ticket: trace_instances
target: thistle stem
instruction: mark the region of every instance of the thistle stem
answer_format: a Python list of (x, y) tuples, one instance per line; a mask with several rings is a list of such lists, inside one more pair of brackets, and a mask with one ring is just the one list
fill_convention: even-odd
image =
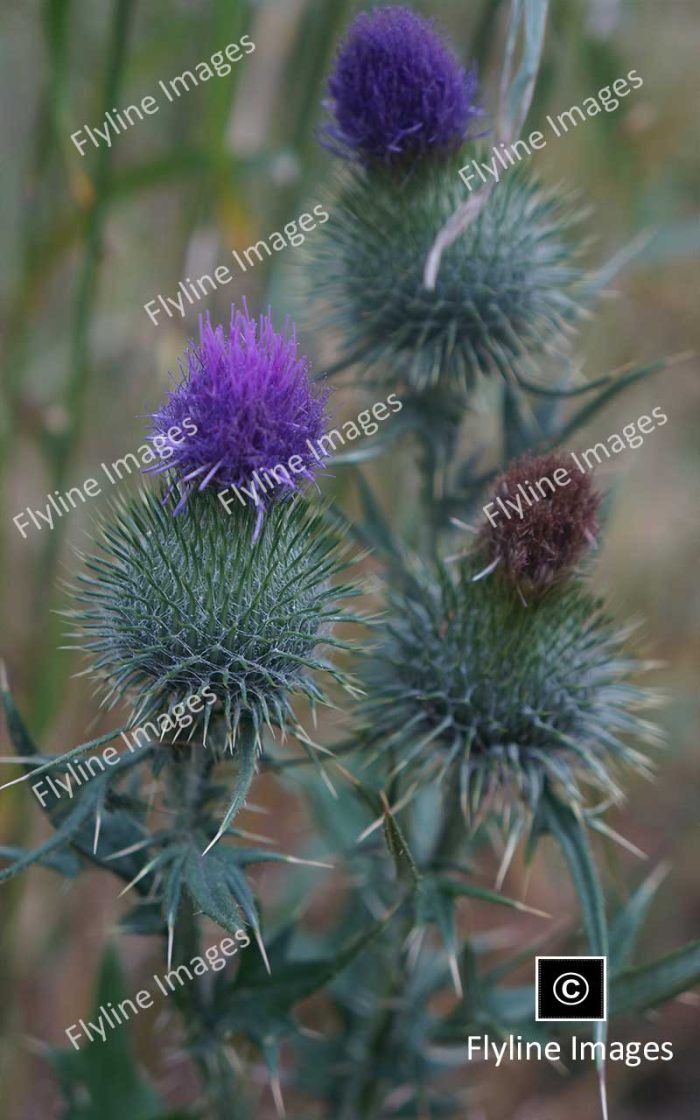
[[(395, 933), (392, 950), (387, 956), (387, 962), (397, 962), (395, 967), (387, 967), (385, 988), (377, 995), (377, 1010), (370, 1024), (366, 1044), (367, 1055), (358, 1077), (354, 1078), (347, 1088), (340, 1120), (353, 1120), (360, 1116), (365, 1120), (374, 1120), (381, 1115), (383, 1099), (383, 1084), (379, 1071), (390, 1048), (398, 1019), (405, 1011), (405, 996), (409, 982), (405, 967), (405, 941), (414, 927), (413, 907), (407, 898), (403, 916), (390, 927)], [(442, 821), (428, 866), (432, 867), (449, 862), (464, 841), (464, 825), (461, 813), (458, 784), (454, 783), (444, 804)]]

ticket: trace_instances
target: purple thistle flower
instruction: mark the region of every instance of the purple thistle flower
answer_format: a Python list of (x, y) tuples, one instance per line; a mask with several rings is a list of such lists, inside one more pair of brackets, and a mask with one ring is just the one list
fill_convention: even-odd
[(335, 124), (329, 123), (324, 130), (326, 143), (336, 154), (346, 157), (355, 155), (364, 163), (375, 161), (394, 162), (406, 156), (448, 152), (458, 147), (465, 139), (469, 123), (481, 111), (474, 105), (477, 83), (476, 73), (468, 73), (428, 20), (403, 7), (390, 6), (357, 16), (339, 50), (328, 86), (330, 100), (324, 104), (335, 113)]
[[(264, 494), (257, 493), (259, 522), (267, 500), (286, 496), (297, 489), (299, 480), (311, 480), (321, 464), (306, 441), (313, 443), (326, 431), (325, 404), (329, 390), (314, 396), (309, 380), (309, 360), (297, 354), (295, 327), (286, 320), (282, 333), (275, 332), (270, 311), (256, 320), (249, 315), (245, 300), (241, 311), (232, 306), (229, 332), (200, 317), (200, 343), (190, 342), (182, 383), (174, 389), (161, 409), (153, 414), (152, 440), (160, 450), (161, 462), (147, 469), (156, 472), (172, 471), (182, 490), (175, 511), (180, 512), (194, 488), (200, 491), (215, 483), (218, 489), (250, 484), (255, 471), (284, 467), (273, 476), (278, 486)], [(169, 434), (176, 427), (184, 434)]]

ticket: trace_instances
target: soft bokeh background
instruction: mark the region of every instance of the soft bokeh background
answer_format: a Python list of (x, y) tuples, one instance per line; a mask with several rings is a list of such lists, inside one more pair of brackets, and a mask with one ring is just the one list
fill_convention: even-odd
[[(288, 248), (174, 319), (152, 326), (142, 306), (159, 293), (174, 295), (179, 279), (211, 270), (332, 194), (333, 165), (315, 141), (323, 79), (337, 35), (356, 6), (343, 0), (26, 0), (22, 5), (3, 0), (0, 290), (2, 331), (2, 646), (13, 688), (43, 749), (55, 753), (113, 726), (95, 704), (76, 655), (62, 649), (59, 579), (72, 571), (92, 518), (105, 510), (109, 490), (48, 528), (21, 538), (11, 520), (26, 505), (45, 507), (47, 493), (80, 483), (143, 442), (147, 415), (161, 396), (201, 309), (223, 317), (233, 298), (298, 316), (303, 346), (318, 366), (333, 357), (333, 339), (319, 336), (305, 290), (311, 264), (305, 248)], [(700, 151), (697, 121), (700, 24), (696, 0), (553, 0), (545, 57), (529, 127), (547, 112), (559, 113), (635, 68), (645, 81), (613, 114), (597, 116), (537, 154), (535, 166), (547, 181), (572, 183), (591, 207), (589, 261), (602, 262), (643, 231), (648, 240), (580, 339), (582, 361), (588, 373), (698, 349)], [(699, 935), (700, 754), (697, 735), (698, 529), (698, 362), (691, 357), (624, 396), (587, 431), (585, 446), (660, 406), (669, 423), (597, 473), (615, 492), (615, 506), (594, 575), (618, 615), (645, 618), (639, 641), (648, 656), (665, 663), (654, 675), (669, 697), (661, 718), (670, 742), (654, 784), (631, 783), (628, 807), (613, 814), (612, 824), (648, 855), (646, 866), (617, 849), (602, 849), (612, 893), (622, 893), (660, 862), (671, 865), (638, 953), (645, 960)], [(2, 1028), (0, 1111), (10, 1120), (48, 1120), (61, 1114), (58, 1095), (41, 1044), (64, 1044), (63, 1029), (86, 1012), (103, 945), (124, 908), (115, 883), (92, 871), (70, 887), (48, 870), (34, 869), (0, 891), (0, 1017)], [(697, 1115), (700, 1087), (697, 1047), (700, 1007), (691, 994), (646, 1021), (615, 1026), (612, 1036), (674, 1040), (674, 1063), (610, 1070), (616, 1120), (685, 1120)], [(459, 1075), (474, 1082), (474, 1120), (589, 1120), (595, 1109), (591, 1076), (564, 1081), (554, 1069), (523, 1065)], [(506, 2), (445, 0), (414, 6), (438, 17), (467, 57), (478, 59), (486, 107), (493, 105)], [(139, 1058), (172, 1104), (186, 1105), (196, 1094), (190, 1068), (176, 1057), (176, 1024), (154, 1013), (135, 1024)], [(157, 86), (248, 33), (258, 47), (232, 70), (169, 105)], [(101, 123), (105, 107), (120, 107), (156, 93), (160, 111), (81, 159), (69, 138), (75, 128)], [(275, 809), (264, 830), (298, 849), (310, 824), (295, 789), (264, 779), (256, 787), (256, 803)], [(401, 446), (369, 473), (398, 523), (410, 522), (415, 489), (411, 446)], [(575, 922), (575, 903), (560, 864), (543, 856), (527, 886), (528, 901), (554, 914), (562, 930)], [(47, 830), (30, 791), (23, 787), (0, 793), (0, 842), (34, 844)], [(132, 937), (120, 939), (131, 991), (160, 967), (156, 944)], [(348, 417), (369, 401), (365, 392), (344, 388), (333, 397), (336, 417)], [(518, 945), (542, 929), (521, 917), (502, 927), (503, 946)], [(306, 920), (321, 923), (336, 894), (328, 880), (311, 902)], [(352, 512), (350, 489), (340, 468), (323, 486)], [(266, 870), (256, 881), (265, 902), (280, 889), (279, 873)], [(464, 424), (464, 448), (489, 430), (485, 415)], [(471, 929), (493, 928), (494, 914), (475, 907), (467, 920)], [(508, 881), (509, 893), (525, 892), (524, 873), (516, 866)], [(135, 474), (118, 486), (123, 493), (138, 484)]]

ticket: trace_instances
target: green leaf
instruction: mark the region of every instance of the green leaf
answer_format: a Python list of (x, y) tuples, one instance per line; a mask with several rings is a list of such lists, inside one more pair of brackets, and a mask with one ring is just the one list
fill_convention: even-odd
[(653, 375), (668, 367), (668, 361), (660, 360), (632, 371), (620, 377), (600, 392), (594, 400), (581, 407), (562, 429), (556, 439), (555, 443), (560, 444), (566, 441), (591, 420), (604, 407), (613, 399), (628, 387)]
[(5, 664), (0, 661), (0, 698), (4, 711), (10, 737), (18, 755), (22, 757), (38, 756), (39, 752), (15, 704), (14, 699), (10, 691)]
[[(80, 870), (80, 862), (74, 853), (68, 850), (50, 852), (32, 861), (51, 869), (69, 878), (73, 878), (77, 876)], [(20, 860), (35, 854), (18, 848), (4, 846), (0, 848), (0, 859), (11, 859)]]
[(584, 827), (575, 813), (554, 794), (551, 788), (546, 788), (541, 803), (541, 823), (559, 843), (569, 868), (579, 900), (588, 943), (592, 954), (608, 956), (608, 938), (604, 898)]
[(241, 726), (237, 744), (237, 751), (239, 766), (234, 793), (218, 831), (205, 849), (205, 853), (212, 849), (224, 834), (231, 822), (243, 806), (246, 800), (255, 775), (256, 759), (256, 736), (251, 723)]
[(164, 924), (162, 910), (159, 900), (141, 900), (119, 920), (119, 930), (125, 933), (143, 935), (162, 935), (164, 931)]
[(36, 850), (28, 852), (23, 852), (15, 862), (0, 872), (0, 882), (12, 878), (31, 865), (37, 862), (45, 862), (47, 856), (55, 849), (63, 845), (79, 830), (86, 820), (95, 810), (104, 786), (104, 780), (96, 778), (63, 819), (60, 825), (49, 839)]
[(522, 394), (516, 391), (509, 382), (505, 382), (503, 388), (502, 415), (503, 445), (504, 457), (507, 463), (521, 456), (524, 452), (537, 444), (541, 438), (541, 430), (538, 426), (537, 421)]
[[(272, 977), (258, 969), (241, 971), (232, 985), (220, 994), (223, 1004), (217, 1018), (219, 1025), (229, 1030), (242, 1032), (259, 1045), (293, 1029), (291, 1011), (297, 1003), (325, 987), (355, 959), (392, 918), (395, 911), (391, 911), (388, 915), (354, 938), (333, 957), (286, 962), (275, 965)], [(240, 983), (241, 975), (246, 979)]]
[(525, 1022), (532, 1022), (535, 1017), (535, 990), (533, 985), (525, 985), (514, 987), (502, 987), (485, 989), (480, 1009), (481, 1013), (485, 1013), (497, 1023), (504, 1026), (511, 1026)]
[(226, 930), (233, 933), (245, 927), (231, 887), (225, 855), (215, 849), (203, 856), (192, 847), (187, 856), (184, 867), (184, 878), (185, 886), (195, 906)]
[[(38, 765), (30, 762), (25, 768), (28, 772), (21, 777), (12, 780), (0, 786), (0, 790), (25, 781), (30, 777), (35, 777), (57, 767), (64, 767), (67, 763), (84, 754), (92, 748), (101, 746), (116, 738), (123, 731), (127, 730), (126, 726), (109, 732), (75, 747), (61, 755), (53, 757), (48, 761), (43, 761)], [(19, 719), (18, 713), (14, 726), (15, 730), (19, 730), (17, 723)], [(29, 753), (36, 753), (35, 749)], [(26, 742), (23, 737), (21, 741)]]
[(700, 984), (700, 940), (691, 943), (667, 956), (647, 965), (623, 973), (613, 979), (610, 986), (610, 1011), (616, 1015), (653, 1008)]
[[(513, 0), (507, 38), (502, 80), (502, 87), (505, 91), (499, 114), (498, 139), (508, 144), (518, 139), (529, 110), (543, 50), (548, 6), (548, 0)], [(516, 46), (522, 26), (523, 46), (519, 67), (514, 77), (510, 82)]]
[[(608, 934), (603, 893), (584, 827), (574, 812), (555, 795), (550, 786), (546, 786), (540, 804), (541, 823), (558, 841), (568, 865), (580, 903), (584, 926), (592, 955), (608, 957)], [(605, 1074), (605, 1059), (597, 1054), (596, 1060), (603, 1113), (607, 1116), (607, 1104)], [(596, 1022), (594, 1028), (594, 1040), (605, 1043), (607, 1035), (607, 1022)]]
[(617, 914), (611, 923), (609, 933), (609, 966), (612, 974), (619, 972), (632, 955), (637, 939), (657, 891), (668, 871), (668, 865), (661, 864), (648, 876), (631, 896)]
[[(63, 1120), (130, 1120), (155, 1120), (162, 1115), (158, 1095), (138, 1070), (130, 1044), (128, 1023), (114, 1028), (106, 1027), (107, 1036), (104, 1042), (98, 1037), (92, 1044), (80, 1039), (81, 1049), (51, 1050), (49, 1056), (66, 1100), (67, 1110), (62, 1114)], [(110, 945), (104, 955), (90, 1020), (99, 1021), (100, 1008), (110, 1004), (116, 1006), (127, 997), (120, 962), (114, 946)]]
[(436, 878), (423, 878), (420, 882), (417, 895), (416, 916), (417, 923), (421, 925), (433, 923), (438, 927), (451, 960), (455, 962), (457, 953), (456, 934), (455, 907), (452, 894)]
[(439, 881), (441, 888), (452, 895), (468, 897), (504, 906), (521, 912), (535, 914), (541, 917), (548, 917), (550, 916), (519, 901), (503, 895), (495, 891), (462, 881), (441, 877)]
[(394, 862), (397, 878), (403, 881), (408, 881), (414, 886), (418, 884), (420, 876), (406, 839), (387, 802), (384, 800), (384, 834), (388, 848)]

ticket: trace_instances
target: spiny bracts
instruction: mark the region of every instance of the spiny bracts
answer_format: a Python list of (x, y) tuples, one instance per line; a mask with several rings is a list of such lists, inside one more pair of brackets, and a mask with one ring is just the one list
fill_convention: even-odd
[(404, 591), (392, 594), (390, 619), (367, 677), (365, 750), (388, 759), (407, 775), (430, 775), (459, 785), (464, 816), (473, 823), (483, 807), (507, 804), (534, 811), (547, 782), (564, 792), (569, 802), (583, 802), (582, 783), (588, 783), (605, 796), (620, 796), (616, 774), (623, 765), (648, 770), (647, 759), (627, 742), (628, 736), (656, 743), (656, 730), (634, 712), (650, 700), (650, 693), (630, 683), (631, 676), (643, 666), (622, 650), (626, 633), (618, 631), (598, 600), (576, 579), (526, 607), (506, 581), (472, 582), (476, 568), (468, 561), (453, 574), (440, 564), (435, 572), (421, 569)]
[(299, 729), (289, 697), (301, 693), (312, 705), (325, 702), (324, 676), (354, 692), (350, 679), (326, 658), (322, 650), (346, 644), (332, 635), (336, 622), (362, 619), (346, 610), (345, 600), (357, 592), (353, 584), (333, 582), (351, 562), (346, 545), (325, 526), (323, 509), (311, 510), (301, 498), (272, 506), (255, 541), (255, 513), (247, 507), (234, 507), (226, 517), (214, 496), (203, 495), (184, 517), (172, 518), (158, 497), (144, 492), (134, 499), (114, 504), (112, 521), (103, 525), (98, 553), (83, 557), (86, 569), (72, 589), (76, 605), (71, 611), (81, 648), (90, 655), (92, 672), (102, 684), (106, 703), (135, 696), (134, 724), (208, 688), (218, 699), (204, 713), (204, 739), (211, 716), (224, 721), (229, 745), (233, 745), (239, 723), (245, 717), (259, 735), (262, 726)]
[(546, 352), (565, 354), (568, 335), (583, 313), (585, 278), (567, 234), (577, 218), (562, 200), (515, 169), (491, 194), (479, 216), (444, 254), (434, 290), (427, 289), (423, 282), (426, 259), (439, 231), (465, 199), (455, 159), (440, 165), (430, 163), (412, 169), (401, 179), (385, 169), (348, 169), (320, 243), (314, 284), (330, 326), (339, 332), (342, 360), (375, 367), (387, 382), (423, 392), (441, 382), (469, 394), (478, 375), (499, 374), (513, 383), (522, 372), (541, 380), (539, 359)]

